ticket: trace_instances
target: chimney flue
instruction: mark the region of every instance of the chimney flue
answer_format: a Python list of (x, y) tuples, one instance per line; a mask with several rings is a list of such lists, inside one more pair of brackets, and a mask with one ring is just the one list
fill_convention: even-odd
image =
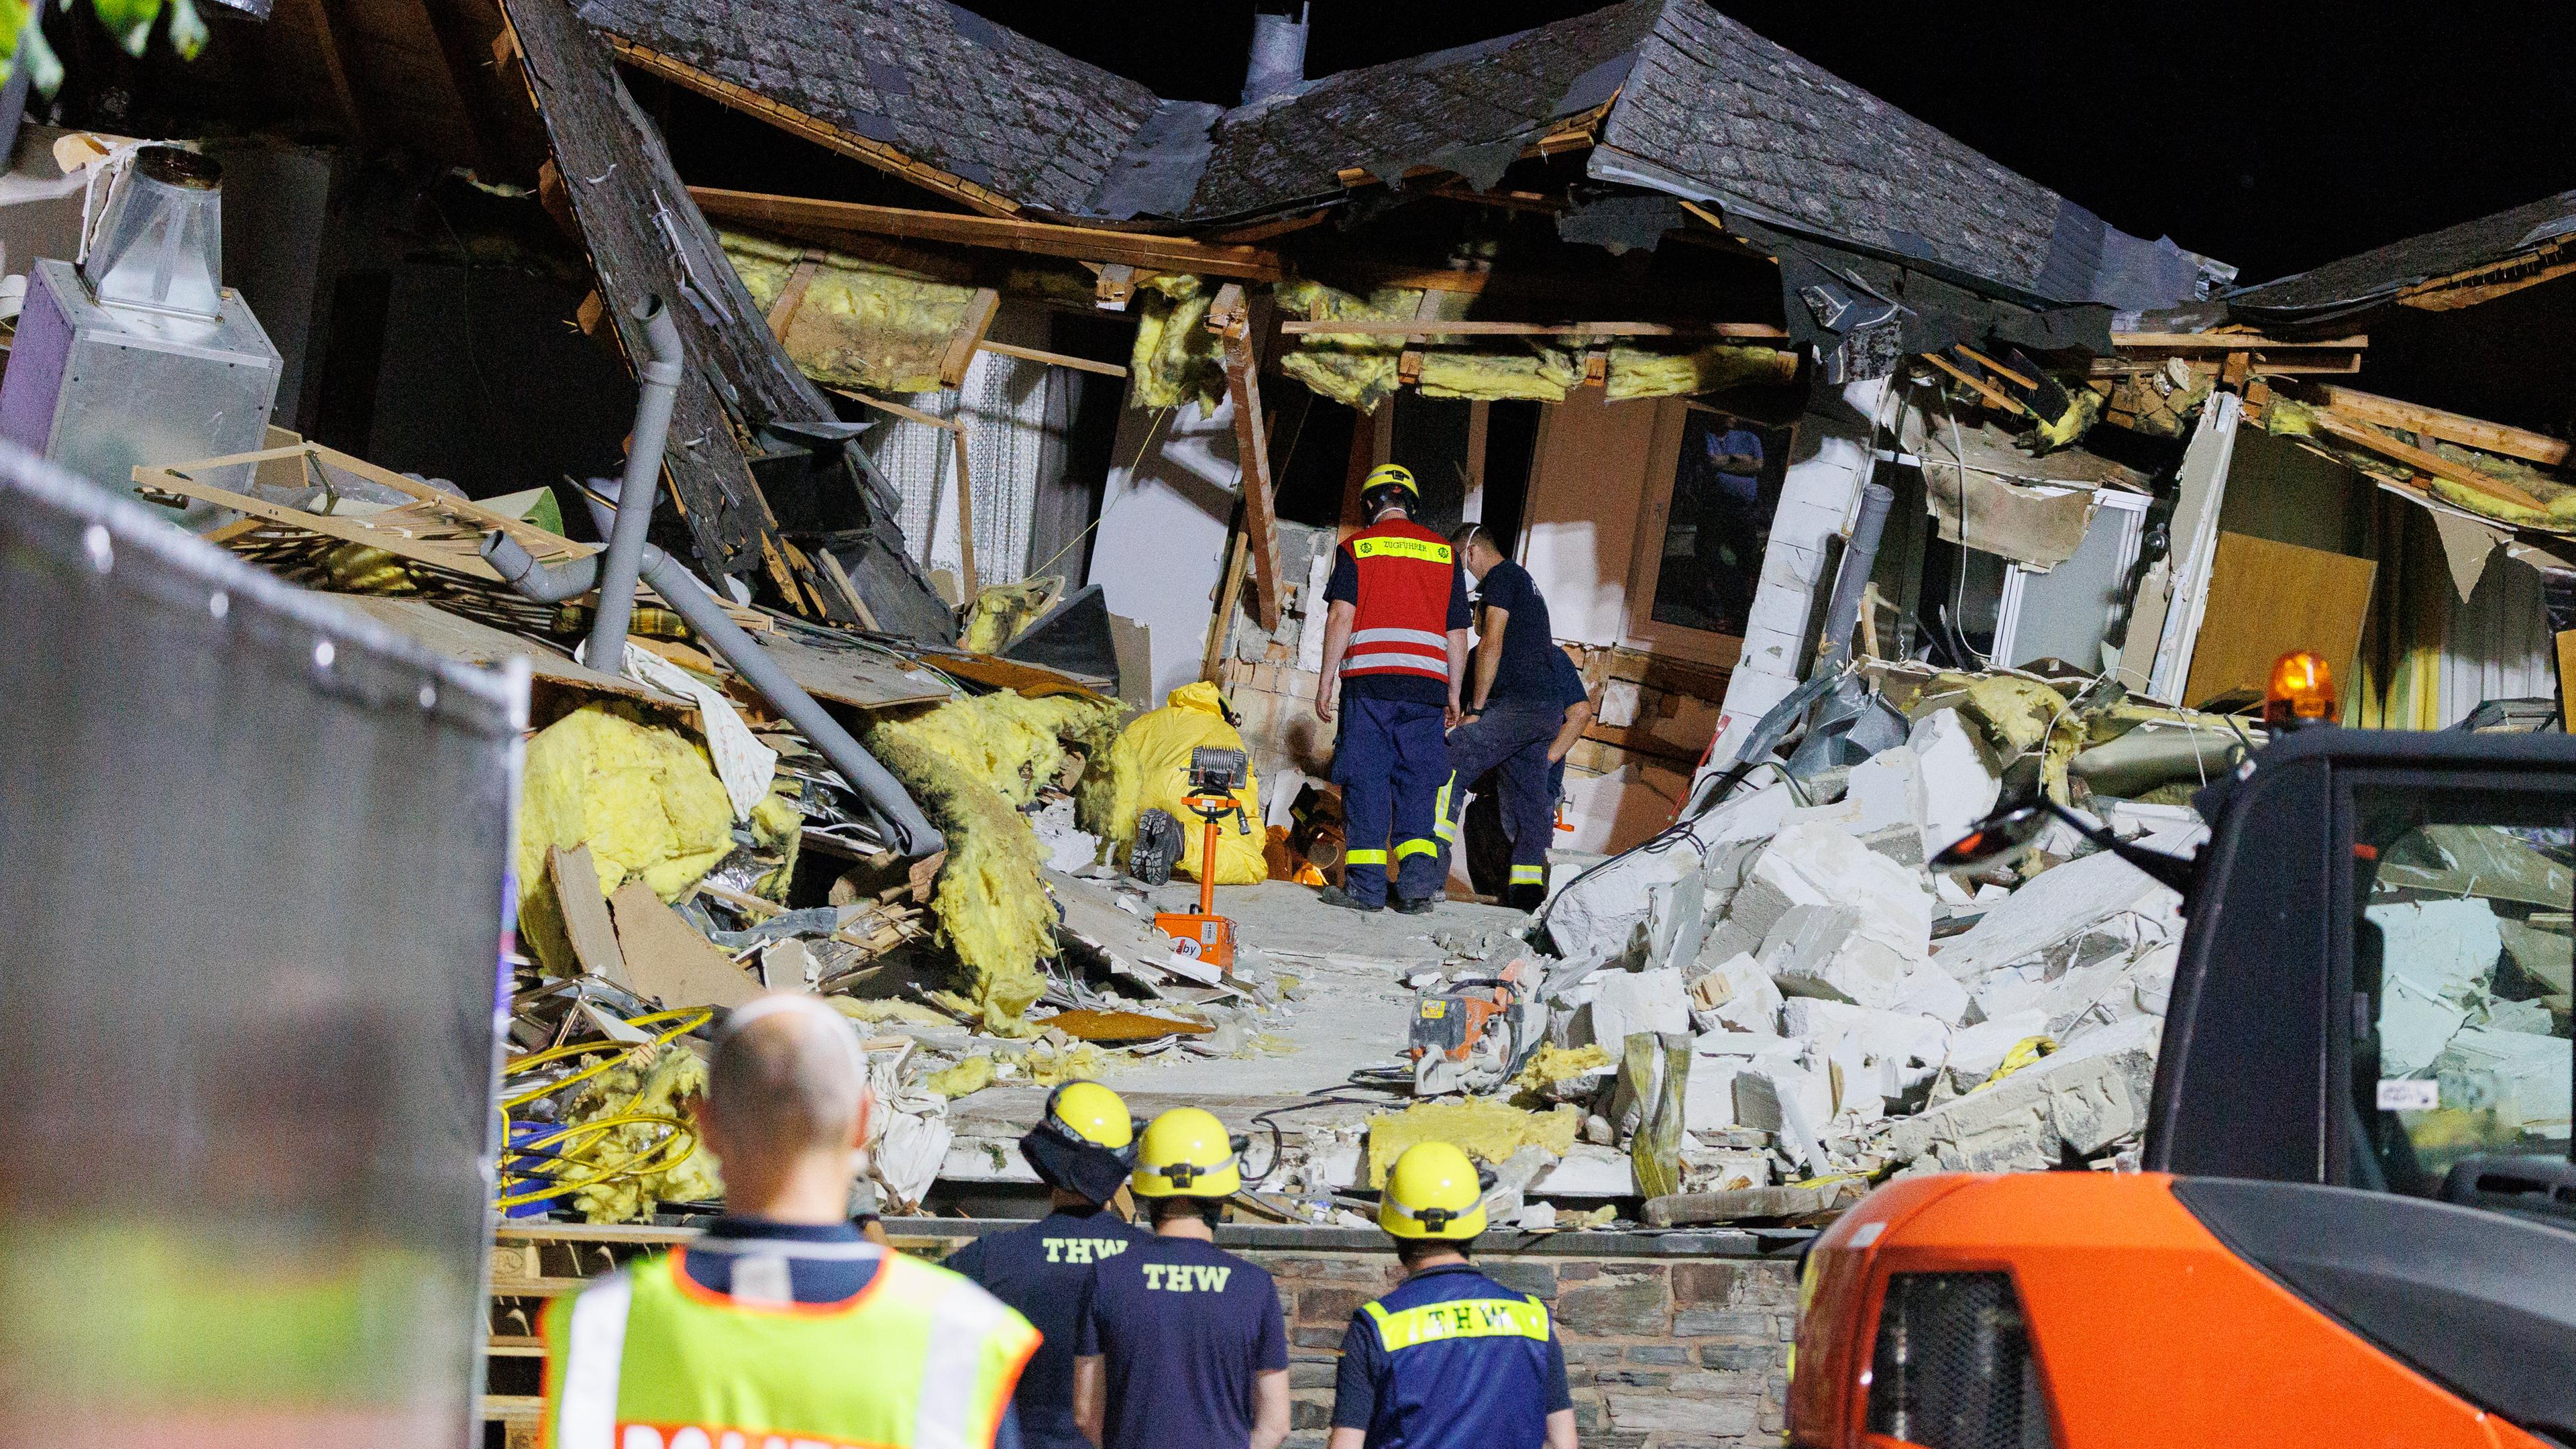
[(1295, 16), (1258, 9), (1254, 14), (1249, 63), (1242, 98), (1243, 105), (1251, 105), (1292, 91), (1303, 83), (1309, 9), (1301, 2)]

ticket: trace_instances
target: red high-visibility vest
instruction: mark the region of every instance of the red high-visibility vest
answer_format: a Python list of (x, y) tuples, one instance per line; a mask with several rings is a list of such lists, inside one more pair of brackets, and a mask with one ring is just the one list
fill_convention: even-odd
[(1395, 519), (1361, 530), (1343, 543), (1356, 564), (1357, 594), (1354, 623), (1342, 665), (1345, 677), (1414, 675), (1448, 681), (1447, 622), (1457, 572), (1452, 548), (1438, 533), (1408, 520)]

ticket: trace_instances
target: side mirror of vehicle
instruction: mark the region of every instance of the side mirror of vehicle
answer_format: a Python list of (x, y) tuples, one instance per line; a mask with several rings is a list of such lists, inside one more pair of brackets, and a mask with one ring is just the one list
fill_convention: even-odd
[(2096, 847), (2111, 853), (2187, 898), (2191, 896), (2198, 872), (2197, 861), (2118, 840), (2108, 830), (2043, 796), (2036, 796), (1998, 809), (1931, 859), (1929, 868), (1947, 873), (1972, 873), (2010, 862), (2032, 849), (2052, 818), (2062, 819)]
[(1965, 834), (1937, 853), (1929, 864), (1933, 870), (1949, 873), (1978, 872), (2013, 861), (2032, 848), (2051, 820), (2051, 809), (2045, 801), (2031, 801), (2002, 808), (1980, 821)]

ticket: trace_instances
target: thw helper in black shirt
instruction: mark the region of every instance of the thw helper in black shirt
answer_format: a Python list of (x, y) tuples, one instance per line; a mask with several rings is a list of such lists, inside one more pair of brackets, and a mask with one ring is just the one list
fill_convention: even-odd
[(1159, 1237), (1096, 1265), (1080, 1318), (1077, 1354), (1103, 1357), (1107, 1393), (1106, 1449), (1236, 1449), (1249, 1443), (1256, 1376), (1288, 1368), (1284, 1317), (1273, 1279), (1264, 1269), (1197, 1239)]
[(1095, 1264), (1111, 1260), (1149, 1241), (1147, 1234), (1101, 1209), (1059, 1210), (1030, 1225), (987, 1235), (958, 1249), (944, 1265), (972, 1279), (1025, 1316), (1043, 1335), (1043, 1342), (1022, 1373), (1014, 1399), (1025, 1449), (1092, 1449), (1076, 1427), (1071, 1408), (1071, 1381), (1081, 1295)]

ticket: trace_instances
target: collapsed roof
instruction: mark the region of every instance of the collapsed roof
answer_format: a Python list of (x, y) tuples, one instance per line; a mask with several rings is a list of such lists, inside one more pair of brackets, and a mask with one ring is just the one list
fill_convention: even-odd
[[(2546, 279), (2513, 264), (2528, 262), (2531, 270), (2561, 264), (2560, 254), (2576, 243), (2576, 191), (2570, 191), (2328, 263), (2305, 272), (2231, 292), (2227, 299), (2230, 309), (2257, 315), (2322, 316), (2451, 286), (2482, 289)], [(2445, 305), (2466, 305), (2483, 297), (2469, 295)]]
[(2165, 241), (2145, 241), (1693, 0), (1640, 0), (1483, 42), (1301, 83), (1290, 93), (1232, 109), (1170, 99), (939, 0), (585, 0), (579, 12), (627, 55), (739, 105), (748, 96), (863, 155), (887, 149), (936, 172), (969, 204), (1104, 220), (1151, 218), (1202, 225), (1340, 203), (1352, 167), (1391, 184), (1426, 166), (1487, 187), (1537, 140), (1580, 121), (1589, 139), (1588, 175), (1718, 206), (1727, 213), (1897, 257), (1912, 258), (2040, 299), (2140, 310), (2193, 297), (2205, 262)]

